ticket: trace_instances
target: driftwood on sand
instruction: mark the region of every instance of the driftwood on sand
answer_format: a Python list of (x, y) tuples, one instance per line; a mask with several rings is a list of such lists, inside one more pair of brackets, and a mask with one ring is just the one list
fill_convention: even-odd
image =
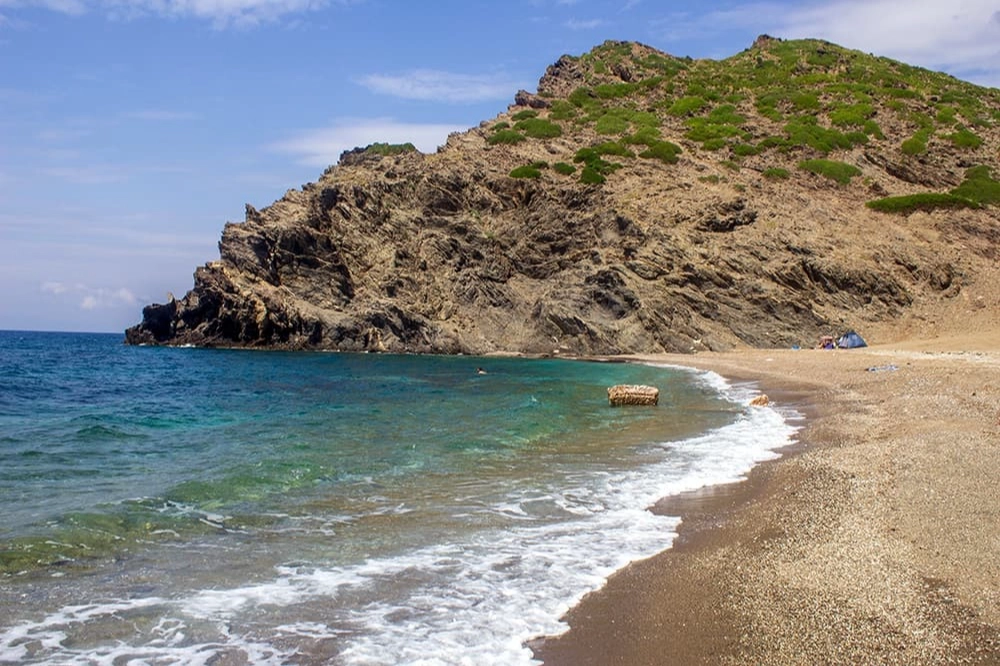
[(642, 385), (617, 385), (608, 388), (608, 397), (610, 406), (631, 405), (658, 405), (659, 390), (655, 387)]

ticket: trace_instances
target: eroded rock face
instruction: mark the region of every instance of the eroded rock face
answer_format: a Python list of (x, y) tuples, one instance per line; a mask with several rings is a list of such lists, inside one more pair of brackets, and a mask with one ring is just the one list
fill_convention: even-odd
[[(684, 142), (685, 119), (665, 117), (661, 136), (685, 145), (678, 163), (622, 157), (603, 185), (591, 185), (544, 167), (541, 178), (511, 178), (511, 169), (524, 164), (573, 164), (577, 149), (609, 140), (587, 126), (563, 121), (564, 136), (509, 145), (489, 144), (492, 122), (453, 136), (439, 153), (348, 151), (320, 179), (260, 210), (248, 205), (245, 222), (224, 226), (218, 260), (196, 269), (193, 288), (184, 298), (144, 308), (142, 322), (125, 332), (130, 344), (176, 344), (429, 353), (603, 354), (724, 349), (740, 344), (777, 347), (810, 344), (819, 334), (899, 318), (917, 303), (956, 297), (995, 256), (999, 224), (994, 210), (923, 213), (910, 219), (879, 215), (863, 206), (872, 191), (891, 192), (930, 181), (947, 187), (961, 181), (963, 155), (925, 167), (870, 146), (840, 157), (860, 166), (869, 185), (845, 187), (793, 170), (798, 155), (779, 152), (749, 159), (742, 169), (720, 164), (718, 155)], [(518, 110), (547, 115), (555, 97), (569, 95), (588, 78), (583, 59), (563, 57), (545, 73), (536, 96), (522, 91), (502, 120), (512, 126)], [(640, 45), (609, 43), (617, 54), (632, 53), (634, 58), (607, 68), (608, 85), (634, 85), (655, 51)], [(772, 165), (795, 174), (779, 181), (761, 175)], [(769, 121), (749, 117), (744, 127)], [(753, 113), (752, 101), (740, 112)]]
[(725, 348), (737, 343), (785, 346), (807, 340), (830, 324), (821, 307), (840, 312), (867, 310), (891, 317), (909, 304), (916, 281), (946, 289), (958, 276), (948, 267), (896, 263), (894, 272), (863, 257), (842, 261), (807, 243), (800, 247), (754, 230), (760, 224), (758, 206), (744, 195), (662, 212), (663, 223), (654, 225), (618, 212), (612, 194), (601, 188), (554, 186), (492, 174), (472, 162), (427, 171), (428, 156), (408, 155), (382, 158), (369, 164), (341, 166), (304, 191), (292, 193), (261, 212), (249, 207), (245, 223), (226, 225), (220, 244), (220, 260), (197, 269), (194, 287), (184, 298), (143, 309), (143, 322), (126, 333), (131, 344), (180, 344), (434, 353), (477, 353), (498, 352), (603, 354)]

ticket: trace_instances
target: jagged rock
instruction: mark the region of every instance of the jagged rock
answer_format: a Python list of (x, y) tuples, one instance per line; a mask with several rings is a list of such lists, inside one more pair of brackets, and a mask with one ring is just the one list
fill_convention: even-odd
[[(605, 354), (802, 345), (846, 321), (859, 328), (890, 324), (928, 302), (954, 298), (995, 272), (1000, 226), (996, 208), (923, 212), (904, 218), (874, 212), (865, 206), (868, 197), (956, 187), (969, 167), (985, 163), (996, 170), (1000, 131), (977, 125), (984, 146), (961, 150), (935, 137), (926, 158), (902, 156), (898, 148), (915, 131), (905, 117), (885, 108), (874, 110), (886, 137), (827, 155), (863, 171), (848, 187), (820, 177), (801, 177), (799, 163), (818, 154), (808, 145), (736, 152), (736, 147), (765, 144), (783, 125), (761, 114), (752, 90), (726, 116), (740, 115), (738, 136), (710, 149), (689, 138), (693, 126), (709, 117), (709, 108), (665, 114), (698, 62), (678, 59), (641, 44), (608, 42), (584, 57), (564, 56), (546, 70), (536, 94), (518, 91), (515, 105), (536, 109), (534, 122), (559, 124), (559, 137), (530, 137), (513, 144), (489, 142), (500, 121), (515, 126), (514, 108), (464, 133), (454, 133), (436, 154), (364, 149), (349, 150), (317, 180), (261, 209), (247, 204), (244, 223), (224, 225), (218, 259), (195, 270), (193, 289), (182, 298), (144, 307), (142, 322), (126, 331), (127, 343), (426, 353)], [(676, 160), (641, 156), (638, 119), (615, 136), (595, 126), (604, 117), (659, 120), (659, 136), (681, 150)], [(762, 35), (751, 50), (733, 58), (745, 68), (778, 67), (774, 40)], [(825, 43), (807, 42), (793, 67), (809, 69), (810, 58), (867, 58)], [(982, 91), (980, 103), (991, 113), (1000, 114), (1000, 96)], [(539, 178), (511, 178), (512, 169), (540, 164)], [(578, 159), (581, 148), (602, 147), (602, 164)], [(923, 97), (891, 97), (925, 113)], [(582, 174), (596, 166), (605, 182), (582, 182)], [(842, 71), (827, 63), (824, 80)]]
[(515, 105), (539, 109), (549, 108), (550, 104), (547, 100), (523, 90), (519, 90), (515, 96)]

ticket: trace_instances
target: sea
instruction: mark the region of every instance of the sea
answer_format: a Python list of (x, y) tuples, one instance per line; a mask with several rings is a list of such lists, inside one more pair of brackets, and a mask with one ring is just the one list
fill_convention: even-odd
[[(791, 409), (747, 407), (757, 387), (729, 382), (716, 374), (669, 366), (556, 359), (261, 351), (125, 346), (121, 335), (0, 331), (0, 664), (161, 665), (323, 664), (346, 665), (537, 665), (528, 641), (565, 632), (565, 612), (626, 564), (671, 548), (680, 518), (653, 514), (648, 508), (664, 496), (740, 480), (755, 464), (776, 457), (794, 438), (801, 417)], [(650, 384), (661, 390), (657, 407), (610, 407), (606, 389), (613, 384)]]

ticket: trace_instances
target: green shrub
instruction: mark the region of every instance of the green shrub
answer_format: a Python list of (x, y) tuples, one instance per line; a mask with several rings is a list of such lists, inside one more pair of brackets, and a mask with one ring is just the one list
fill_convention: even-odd
[(597, 147), (580, 148), (574, 156), (574, 162), (585, 164), (584, 172), (589, 169), (601, 175), (608, 174), (620, 168), (621, 164), (611, 163), (603, 159), (602, 154)]
[(785, 168), (767, 168), (763, 173), (763, 177), (773, 180), (782, 180), (790, 178), (790, 172)]
[(669, 115), (680, 117), (690, 115), (700, 110), (706, 106), (706, 101), (701, 96), (691, 96), (681, 98), (672, 103), (666, 111)]
[(741, 167), (740, 164), (732, 160), (722, 160), (719, 164), (724, 167), (733, 171), (740, 171)]
[(845, 185), (849, 183), (853, 177), (862, 174), (861, 170), (854, 166), (845, 163), (832, 160), (821, 159), (805, 160), (799, 163), (799, 168), (806, 171), (828, 178)]
[(703, 142), (715, 139), (723, 139), (742, 135), (743, 131), (737, 126), (730, 124), (719, 124), (712, 122), (709, 118), (697, 117), (686, 120), (685, 123), (690, 129), (684, 136), (692, 141)]
[(910, 114), (910, 120), (916, 124), (922, 129), (927, 130), (933, 130), (935, 124), (933, 118), (927, 114), (922, 112), (915, 112)]
[(606, 180), (605, 176), (595, 169), (590, 166), (587, 166), (582, 170), (580, 178), (581, 182), (588, 184), (603, 184)]
[(1000, 203), (1000, 182), (992, 178), (990, 168), (986, 166), (977, 166), (969, 169), (966, 173), (966, 177), (962, 184), (952, 190), (952, 194), (969, 199), (980, 204), (991, 205)]
[(527, 137), (538, 139), (556, 138), (562, 135), (562, 130), (559, 125), (548, 120), (539, 118), (530, 118), (519, 121), (514, 125), (514, 129), (521, 130)]
[(846, 133), (845, 136), (853, 145), (865, 145), (869, 143), (869, 136), (863, 131), (858, 130)]
[(917, 210), (926, 210), (964, 208), (977, 208), (1000, 203), (1000, 182), (993, 179), (989, 167), (979, 166), (968, 169), (964, 182), (949, 193), (923, 193), (880, 199), (867, 202), (868, 207), (882, 212), (907, 214)]
[(704, 182), (712, 184), (717, 184), (722, 180), (719, 176), (715, 174), (710, 174), (712, 175), (702, 176), (697, 179), (701, 182)]
[(794, 94), (790, 101), (797, 110), (802, 111), (815, 111), (820, 109), (820, 102), (818, 97), (815, 93), (809, 92)]
[(815, 118), (810, 116), (801, 116), (790, 120), (784, 128), (788, 136), (788, 144), (794, 146), (809, 146), (825, 154), (837, 149), (849, 149), (853, 145), (850, 139), (838, 130), (829, 129), (819, 126)]
[(365, 148), (365, 153), (376, 154), (386, 156), (408, 153), (417, 151), (417, 148), (410, 142), (400, 144), (378, 143), (373, 143)]
[(603, 99), (612, 99), (626, 97), (632, 94), (636, 91), (638, 84), (632, 83), (622, 83), (618, 84), (602, 84), (595, 87), (594, 91), (597, 96)]
[(646, 111), (637, 111), (630, 115), (629, 119), (635, 126), (643, 127), (658, 128), (660, 125), (660, 118), (654, 113)]
[(832, 125), (839, 126), (846, 126), (863, 127), (868, 120), (875, 112), (874, 107), (868, 103), (862, 103), (849, 106), (843, 106), (835, 109), (830, 112), (830, 121)]
[(565, 175), (571, 175), (576, 172), (576, 167), (567, 163), (563, 162), (558, 162), (552, 165), (553, 170), (560, 174)]
[(784, 119), (784, 115), (775, 108), (771, 107), (766, 107), (758, 109), (758, 110), (761, 115), (775, 122), (780, 122)]
[(818, 50), (807, 55), (807, 61), (809, 64), (817, 67), (830, 68), (834, 66), (838, 63), (839, 57), (836, 52), (828, 51), (820, 51)]
[(961, 148), (975, 149), (981, 147), (985, 141), (967, 128), (963, 128), (958, 131), (946, 137), (951, 140), (954, 146)]
[(625, 157), (635, 157), (635, 154), (624, 145), (622, 143), (613, 141), (607, 141), (592, 147), (599, 155), (611, 155)]
[(489, 137), (488, 142), (491, 145), (503, 144), (507, 145), (511, 145), (519, 143), (525, 140), (526, 137), (521, 133), (511, 129), (501, 129), (491, 136)]
[(864, 133), (869, 136), (877, 139), (884, 140), (885, 137), (880, 127), (876, 121), (872, 120), (869, 120), (864, 123), (863, 128)]
[(761, 140), (757, 145), (758, 149), (762, 152), (772, 148), (787, 148), (790, 144), (789, 140), (781, 137), (774, 136), (770, 136)]
[(531, 165), (525, 165), (516, 168), (511, 171), (509, 175), (513, 178), (541, 178), (541, 170)]
[(762, 149), (750, 144), (740, 143), (733, 146), (732, 150), (734, 155), (738, 157), (746, 157), (756, 155), (760, 153)]
[(499, 131), (505, 129), (510, 129), (510, 125), (507, 121), (502, 121), (494, 124), (491, 128), (495, 131)]
[(661, 136), (661, 132), (658, 127), (646, 126), (640, 126), (634, 134), (625, 137), (621, 140), (627, 144), (636, 144), (650, 146), (660, 140)]
[(927, 151), (927, 143), (932, 133), (931, 129), (926, 128), (918, 130), (912, 137), (902, 142), (901, 149), (904, 154), (911, 155), (916, 155), (921, 154)]
[(511, 118), (515, 121), (520, 121), (537, 117), (539, 113), (533, 109), (525, 109), (514, 114)]
[(656, 141), (648, 146), (647, 150), (640, 153), (638, 157), (649, 159), (658, 159), (667, 164), (675, 164), (679, 160), (678, 156), (682, 151), (681, 147), (669, 141)]
[(713, 109), (707, 116), (709, 122), (718, 125), (740, 125), (747, 119), (743, 115), (736, 113), (734, 105), (723, 105)]
[(577, 113), (576, 107), (571, 103), (565, 100), (556, 100), (552, 102), (550, 109), (549, 116), (550, 120), (570, 120), (576, 117)]
[(629, 125), (628, 121), (618, 115), (607, 113), (599, 118), (594, 126), (597, 133), (607, 135), (620, 134), (626, 131)]
[(702, 146), (703, 149), (709, 151), (718, 151), (725, 147), (728, 143), (726, 139), (722, 138), (711, 138), (703, 141)]
[(890, 213), (902, 213), (906, 214), (920, 210), (926, 210), (964, 208), (978, 208), (979, 204), (969, 199), (949, 193), (919, 193), (910, 195), (884, 198), (867, 202), (866, 206), (876, 211)]
[(600, 101), (594, 97), (593, 93), (588, 87), (579, 87), (570, 94), (567, 99), (572, 105), (588, 111), (600, 107)]
[(953, 125), (957, 123), (956, 108), (949, 106), (944, 106), (939, 108), (936, 118), (937, 123), (941, 125)]

